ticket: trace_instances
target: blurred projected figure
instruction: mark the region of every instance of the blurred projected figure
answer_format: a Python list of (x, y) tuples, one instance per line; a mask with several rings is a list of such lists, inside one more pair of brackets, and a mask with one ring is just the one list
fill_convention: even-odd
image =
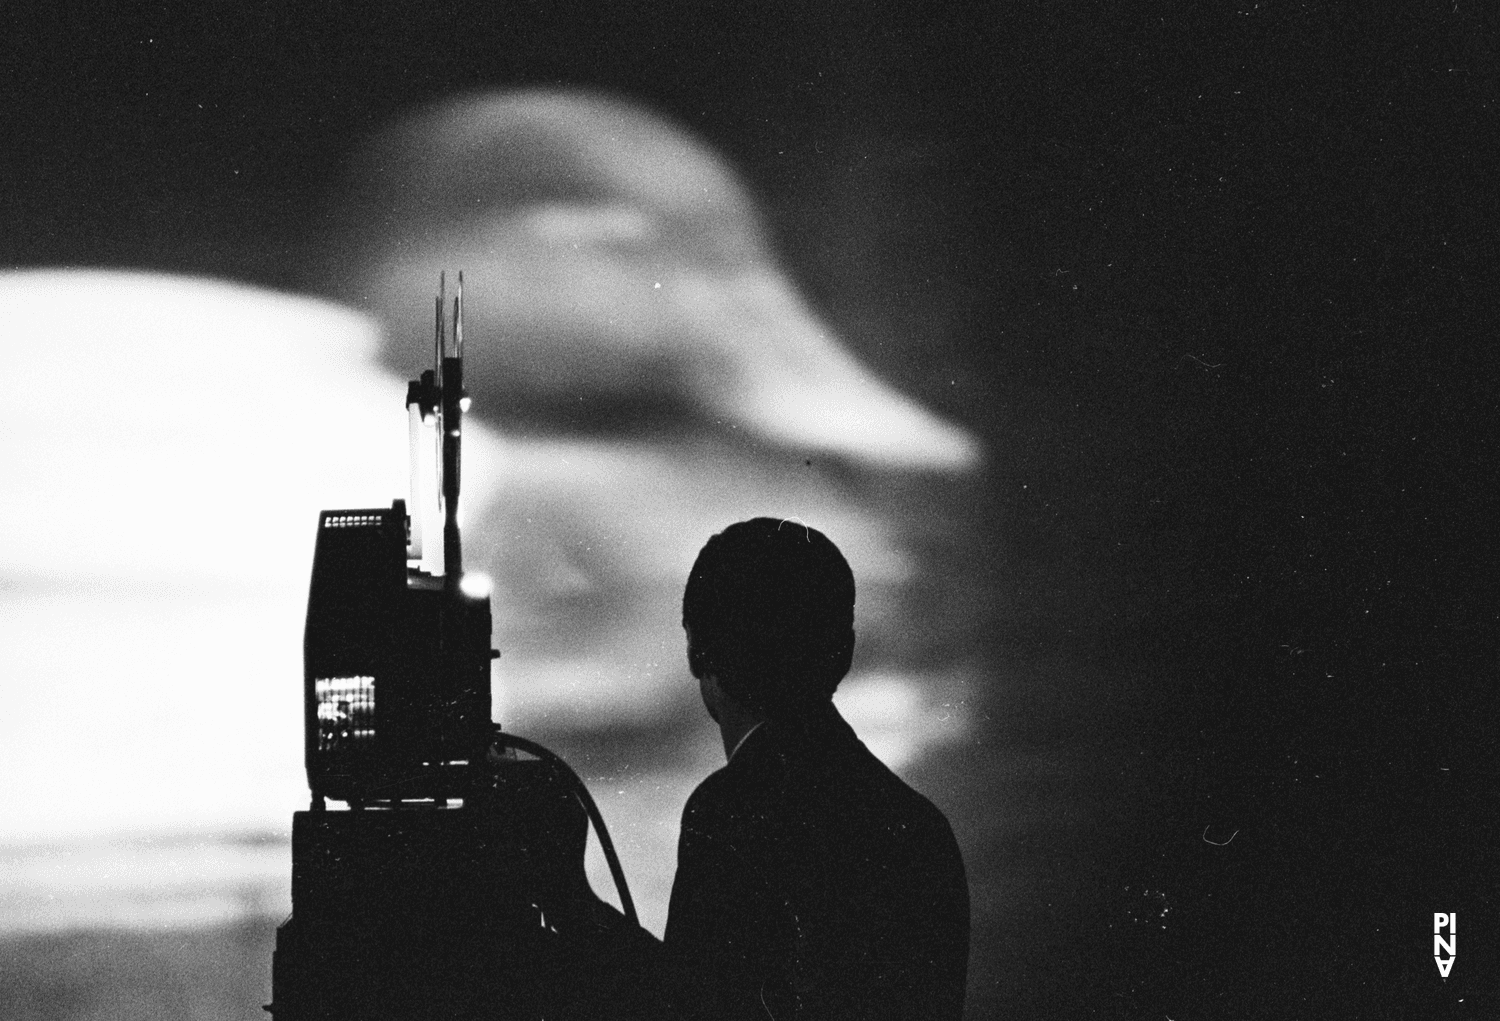
[(685, 806), (665, 941), (670, 973), (666, 1016), (849, 1019), (956, 1019), (962, 1014), (969, 936), (969, 898), (963, 864), (948, 822), (932, 804), (905, 784), (866, 749), (830, 701), (854, 653), (855, 581), (846, 560), (821, 532), (797, 523), (759, 518), (730, 526), (707, 542), (692, 569), (681, 604), (689, 662), (704, 704), (720, 731), (728, 763), (697, 787)]
[(595, 430), (635, 419), (683, 412), (810, 455), (829, 453), (902, 468), (961, 469), (976, 463), (975, 441), (882, 383), (852, 358), (817, 320), (767, 253), (752, 204), (730, 171), (709, 150), (659, 118), (622, 102), (578, 95), (536, 92), (473, 98), (445, 104), (383, 135), (358, 162), (353, 216), (364, 253), (359, 276), (343, 282), (348, 297), (394, 323), (408, 323), (413, 309), (402, 298), (446, 266), (464, 265), (473, 281), (487, 280), (490, 292), (475, 302), (475, 332), (504, 340), (478, 350), (471, 384), (484, 389), (487, 407), (528, 421)]
[[(521, 714), (518, 725), (593, 728), (609, 717), (651, 719), (678, 698), (667, 667), (675, 587), (696, 552), (693, 539), (725, 521), (762, 513), (819, 520), (838, 530), (868, 587), (862, 624), (886, 651), (915, 648), (923, 642), (901, 603), (915, 568), (901, 518), (919, 519), (936, 536), (943, 515), (882, 505), (893, 480), (918, 475), (949, 482), (979, 462), (975, 439), (885, 384), (852, 357), (813, 314), (769, 254), (751, 201), (729, 168), (707, 148), (657, 116), (624, 102), (581, 94), (532, 91), (464, 98), (422, 112), (376, 138), (355, 162), (334, 288), (343, 299), (378, 314), (391, 338), (405, 337), (419, 312), (402, 296), (422, 292), (443, 266), (464, 266), (472, 300), (470, 385), (477, 413), (514, 439), (496, 473), (504, 497), (487, 510), (472, 553), (497, 580), (497, 618), (508, 704)], [(887, 674), (875, 701), (895, 705), (911, 692)], [(409, 349), (393, 342), (386, 357), (404, 373), (410, 368)]]

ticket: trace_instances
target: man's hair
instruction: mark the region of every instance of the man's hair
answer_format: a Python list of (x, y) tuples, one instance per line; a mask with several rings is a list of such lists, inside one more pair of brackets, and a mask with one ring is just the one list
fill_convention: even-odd
[(689, 664), (694, 677), (715, 676), (723, 690), (738, 702), (769, 717), (796, 717), (828, 701), (848, 670), (852, 654), (855, 589), (851, 568), (835, 545), (822, 533), (799, 522), (757, 518), (730, 526), (706, 542), (692, 569), (683, 596), (683, 623), (690, 633)]

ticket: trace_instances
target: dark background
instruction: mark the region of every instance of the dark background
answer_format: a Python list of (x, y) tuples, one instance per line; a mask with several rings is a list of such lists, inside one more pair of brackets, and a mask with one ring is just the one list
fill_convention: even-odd
[[(1472, 3), (1406, 4), (1402, 12), (1247, 0), (1172, 10), (1062, 2), (921, 14), (885, 3), (809, 11), (790, 5), (695, 5), (164, 3), (132, 15), (5, 10), (0, 114), (0, 266), (151, 267), (314, 291), (326, 275), (332, 204), (354, 145), (400, 109), (463, 89), (567, 84), (620, 92), (663, 112), (722, 151), (748, 178), (781, 259), (835, 330), (881, 375), (981, 435), (989, 453), (971, 541), (991, 612), (972, 640), (986, 661), (1029, 679), (1021, 707), (926, 772), (980, 778), (945, 802), (969, 854), (977, 905), (970, 1016), (1477, 1016), (1494, 1011), (1500, 980), (1495, 866), (1496, 578), (1494, 467), (1498, 114), (1495, 9)], [(1087, 826), (1013, 829), (990, 816), (983, 781), (1001, 743), (1052, 763), (1021, 796), (1043, 818), (1052, 799), (1089, 806)], [(1446, 984), (1431, 962), (1431, 914), (1464, 915), (1466, 943)]]

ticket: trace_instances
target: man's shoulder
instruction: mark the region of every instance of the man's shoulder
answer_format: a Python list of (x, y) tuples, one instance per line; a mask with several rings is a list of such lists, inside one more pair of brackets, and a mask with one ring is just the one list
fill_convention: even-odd
[(824, 733), (825, 740), (812, 750), (771, 726), (756, 729), (727, 764), (705, 778), (690, 795), (683, 813), (684, 826), (712, 829), (735, 822), (766, 826), (791, 815), (798, 818), (801, 830), (864, 829), (859, 821), (884, 831), (905, 830), (910, 836), (957, 847), (949, 823), (939, 808), (890, 769), (864, 745), (842, 719), (835, 717), (835, 724)]
[(716, 770), (701, 781), (688, 797), (682, 812), (682, 828), (686, 836), (715, 834), (744, 821), (747, 815), (761, 815), (760, 804), (768, 795), (766, 780), (754, 770), (746, 770), (743, 763), (732, 769), (732, 763)]
[(911, 835), (919, 839), (924, 846), (934, 853), (949, 851), (956, 856), (958, 852), (957, 842), (946, 816), (927, 796), (917, 790), (861, 745), (867, 760), (865, 767), (872, 780), (866, 796), (870, 802), (881, 805), (889, 820), (889, 825), (911, 830)]
[(727, 775), (727, 767), (720, 767), (702, 780), (694, 789), (689, 796), (684, 807), (684, 819), (712, 811), (725, 804), (731, 799), (733, 789), (736, 785), (733, 778)]

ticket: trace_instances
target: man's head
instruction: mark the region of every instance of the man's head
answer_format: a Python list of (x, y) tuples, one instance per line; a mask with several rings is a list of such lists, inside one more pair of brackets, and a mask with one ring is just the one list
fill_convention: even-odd
[(708, 540), (692, 568), (683, 597), (683, 624), (689, 635), (689, 668), (701, 682), (712, 676), (724, 692), (749, 711), (770, 718), (800, 716), (828, 700), (849, 668), (854, 643), (853, 616), (855, 590), (852, 572), (836, 546), (817, 530), (793, 521), (758, 518), (732, 525)]

